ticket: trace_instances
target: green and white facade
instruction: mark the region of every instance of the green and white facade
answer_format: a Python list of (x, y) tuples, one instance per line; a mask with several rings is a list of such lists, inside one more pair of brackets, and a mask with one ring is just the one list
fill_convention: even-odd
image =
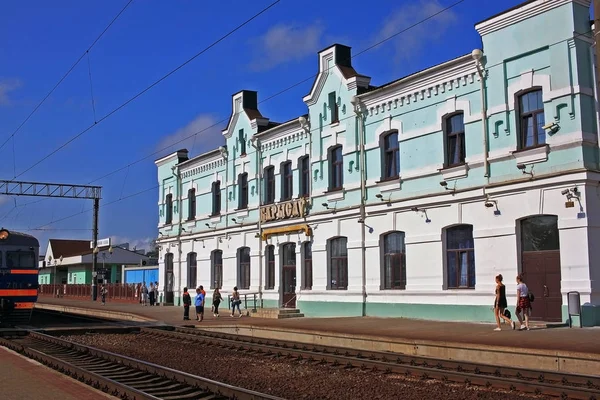
[(310, 92), (303, 98), (308, 113), (281, 124), (272, 122), (258, 110), (257, 92), (243, 91), (233, 95), (231, 117), (223, 132), (226, 146), (190, 159), (184, 149), (156, 161), (159, 184), (159, 285), (177, 305), (184, 286), (218, 287), (228, 294), (237, 285), (242, 293), (258, 293), (265, 307), (294, 306), (308, 316), (382, 316), (452, 320), (491, 321), (496, 274), (504, 275), (510, 308), (516, 303), (515, 276), (522, 271), (535, 297), (533, 315), (545, 321), (566, 321), (568, 292), (577, 291), (581, 296), (583, 325), (600, 325), (600, 246), (600, 221), (599, 154), (593, 41), (590, 33), (589, 0), (534, 0), (479, 23), (475, 27), (482, 39), (483, 50), (465, 49), (466, 55), (379, 87), (371, 86), (369, 77), (353, 70), (350, 47), (334, 45), (318, 53), (319, 71)]

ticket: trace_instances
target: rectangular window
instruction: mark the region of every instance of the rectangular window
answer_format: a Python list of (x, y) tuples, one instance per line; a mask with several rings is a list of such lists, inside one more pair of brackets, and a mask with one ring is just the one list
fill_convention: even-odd
[(273, 166), (269, 166), (264, 169), (264, 178), (265, 186), (264, 193), (265, 195), (264, 204), (270, 204), (274, 203), (275, 197), (275, 172)]
[(275, 283), (275, 261), (274, 246), (269, 244), (266, 249), (266, 275), (265, 290), (274, 289)]
[(329, 251), (330, 274), (330, 290), (347, 290), (348, 284), (348, 262), (347, 241), (347, 237), (340, 237), (329, 241), (329, 246), (328, 253)]
[(188, 257), (188, 288), (195, 288), (197, 283), (197, 254), (195, 253), (189, 253), (187, 259)]
[(240, 148), (240, 156), (245, 156), (246, 154), (246, 143), (243, 129), (242, 129), (240, 130), (239, 131), (238, 137)]
[(382, 154), (382, 170), (381, 179), (382, 181), (395, 179), (399, 177), (400, 169), (400, 160), (398, 135), (398, 131), (392, 131), (383, 135), (382, 134), (380, 146)]
[(339, 113), (337, 101), (337, 97), (335, 92), (331, 92), (330, 94), (329, 92), (328, 104), (330, 111), (331, 118), (330, 122), (331, 124), (339, 122)]
[(445, 130), (446, 138), (446, 166), (449, 167), (459, 165), (464, 163), (466, 154), (465, 139), (464, 116), (463, 112), (446, 118)]
[(303, 246), (303, 254), (302, 252), (303, 258), (303, 290), (311, 290), (313, 281), (312, 278), (312, 242), (305, 242)]
[(464, 288), (471, 289), (475, 288), (475, 259), (473, 233), (473, 227), (470, 225), (460, 225), (446, 229), (447, 269), (447, 289), (462, 289)]
[(246, 289), (246, 290), (250, 288), (250, 273), (251, 269), (250, 262), (251, 264), (250, 252), (250, 248), (246, 247), (238, 249), (238, 260), (239, 266), (238, 283), (239, 289)]
[(280, 172), (281, 176), (281, 201), (291, 200), (293, 191), (293, 176), (292, 165), (291, 161), (287, 161), (282, 164)]
[(211, 282), (212, 282), (211, 288), (213, 289), (217, 288), (222, 289), (222, 276), (223, 272), (222, 257), (222, 251), (216, 250), (212, 252), (211, 262), (212, 260), (212, 278)]
[(11, 269), (26, 268), (36, 268), (37, 264), (34, 252), (26, 251), (6, 251), (6, 267)]
[(196, 192), (194, 188), (188, 190), (188, 220), (194, 220), (196, 217)]
[(541, 88), (524, 93), (518, 97), (519, 101), (518, 107), (520, 116), (519, 120), (520, 124), (520, 149), (532, 148), (546, 143), (546, 133), (543, 127), (545, 123), (543, 100), (543, 94)]
[(165, 203), (165, 209), (166, 207), (165, 214), (166, 214), (165, 219), (165, 224), (170, 225), (168, 224), (172, 224), (173, 216), (173, 195), (169, 193), (166, 197)]
[(343, 163), (342, 146), (337, 146), (330, 149), (329, 154), (329, 164), (330, 174), (329, 191), (334, 191), (343, 189)]
[(246, 209), (248, 206), (248, 177), (247, 173), (243, 173), (238, 176), (238, 209)]
[(300, 184), (299, 197), (308, 197), (310, 194), (310, 164), (308, 155), (300, 158), (299, 162)]
[(212, 189), (211, 187), (212, 195), (212, 215), (215, 216), (220, 214), (221, 210), (221, 194), (220, 181), (217, 181), (212, 183)]

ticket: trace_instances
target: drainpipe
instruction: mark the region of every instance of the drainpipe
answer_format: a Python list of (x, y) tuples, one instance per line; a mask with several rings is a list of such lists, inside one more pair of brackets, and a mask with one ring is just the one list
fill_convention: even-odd
[(259, 296), (260, 308), (263, 308), (263, 251), (262, 228), (262, 223), (260, 213), (260, 208), (262, 205), (262, 178), (263, 180), (262, 172), (263, 174), (262, 159), (261, 146), (260, 142), (256, 136), (251, 136), (251, 144), (256, 150), (257, 161), (256, 163), (258, 171), (258, 181), (257, 185), (258, 195), (258, 201), (259, 205), (258, 207), (259, 213), (258, 219), (259, 249)]
[[(597, 131), (598, 145), (600, 147), (600, 127), (598, 122), (600, 121), (600, 109), (598, 87), (599, 82), (598, 78), (599, 70), (600, 66), (598, 64), (600, 56), (598, 55), (597, 42), (597, 37), (598, 33), (596, 30), (596, 26), (594, 22), (591, 29), (594, 33), (593, 42), (589, 48), (591, 63), (590, 62), (594, 82), (593, 86), (593, 90), (595, 102), (595, 110), (596, 118), (595, 123)], [(600, 16), (600, 6), (599, 10), (595, 10), (595, 14)]]
[[(179, 295), (182, 282), (181, 277), (182, 265), (182, 243), (181, 239), (182, 231), (182, 194), (183, 188), (180, 170), (178, 166), (172, 166), (172, 172), (176, 179), (178, 194), (178, 228), (177, 232), (178, 254), (178, 274), (177, 276), (178, 282), (177, 292)], [(181, 306), (181, 296), (178, 296), (178, 306)]]
[(365, 224), (366, 212), (365, 206), (366, 200), (366, 159), (364, 141), (363, 118), (362, 120), (361, 106), (360, 101), (357, 96), (353, 96), (351, 100), (356, 116), (356, 120), (358, 125), (360, 164), (361, 193), (360, 210), (361, 238), (361, 253), (362, 281), (362, 317), (366, 316), (366, 301), (367, 297), (366, 286), (366, 228)]
[(489, 172), (488, 149), (488, 130), (487, 109), (485, 93), (485, 72), (481, 60), (483, 56), (483, 52), (479, 49), (474, 49), (471, 54), (472, 58), (475, 60), (478, 73), (480, 78), (480, 85), (482, 116), (482, 124), (483, 146), (484, 168), (484, 176), (486, 179), (486, 183), (489, 184), (490, 173)]

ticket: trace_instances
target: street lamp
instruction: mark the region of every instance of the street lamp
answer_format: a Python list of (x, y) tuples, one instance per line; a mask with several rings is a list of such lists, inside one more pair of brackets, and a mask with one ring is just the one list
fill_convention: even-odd
[[(102, 269), (103, 281), (105, 280), (105, 275), (106, 271), (105, 266), (105, 262), (107, 258), (110, 259), (113, 252), (113, 249), (111, 245), (108, 249), (108, 251), (109, 255), (107, 256), (105, 251), (104, 250), (101, 254), (103, 263)], [(94, 250), (94, 254), (95, 252), (96, 256), (99, 252), (99, 248), (97, 246)], [(93, 276), (95, 272), (95, 277), (96, 281), (95, 282), (97, 286), (97, 271), (93, 271)]]

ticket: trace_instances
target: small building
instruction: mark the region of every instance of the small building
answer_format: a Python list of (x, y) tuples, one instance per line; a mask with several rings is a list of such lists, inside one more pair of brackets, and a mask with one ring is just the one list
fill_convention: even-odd
[(142, 261), (142, 263), (138, 265), (134, 266), (125, 266), (122, 271), (122, 282), (129, 284), (135, 284), (145, 282), (148, 284), (151, 282), (158, 282), (159, 278), (158, 270), (159, 272), (158, 262), (158, 258), (150, 258), (146, 261)]
[[(90, 241), (82, 240), (56, 239), (50, 239), (47, 248), (44, 259), (39, 264), (39, 284), (92, 284), (92, 268), (94, 252)], [(99, 283), (122, 283), (123, 270), (128, 266), (136, 266), (148, 261), (148, 256), (120, 247), (111, 247), (109, 238), (98, 241), (97, 252), (97, 268)]]

